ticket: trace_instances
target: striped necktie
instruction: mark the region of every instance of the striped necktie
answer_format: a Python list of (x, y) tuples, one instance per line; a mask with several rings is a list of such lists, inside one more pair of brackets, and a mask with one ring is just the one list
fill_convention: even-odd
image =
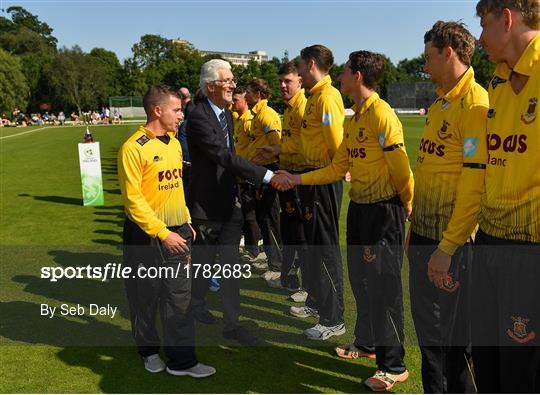
[(227, 145), (227, 147), (229, 147), (228, 132), (228, 127), (225, 115), (225, 111), (222, 111), (219, 115), (219, 119), (220, 125), (224, 134), (224, 137), (226, 141)]

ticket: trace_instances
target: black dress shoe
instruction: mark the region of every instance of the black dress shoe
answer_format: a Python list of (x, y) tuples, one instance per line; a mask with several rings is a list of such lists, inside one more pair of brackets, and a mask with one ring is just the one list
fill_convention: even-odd
[(217, 319), (207, 310), (203, 310), (199, 311), (195, 311), (194, 314), (194, 318), (198, 321), (205, 324), (213, 324), (217, 322)]
[(234, 329), (229, 331), (224, 331), (223, 334), (224, 338), (237, 340), (240, 344), (250, 346), (254, 346), (260, 344), (260, 339), (255, 336), (249, 333), (243, 326), (238, 326)]

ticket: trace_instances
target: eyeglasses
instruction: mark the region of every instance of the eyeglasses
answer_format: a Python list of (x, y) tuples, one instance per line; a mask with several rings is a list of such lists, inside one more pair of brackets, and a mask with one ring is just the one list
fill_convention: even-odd
[(236, 79), (216, 79), (218, 80), (214, 80), (211, 82), (215, 83), (219, 82), (223, 84), (224, 85), (230, 85), (238, 83)]

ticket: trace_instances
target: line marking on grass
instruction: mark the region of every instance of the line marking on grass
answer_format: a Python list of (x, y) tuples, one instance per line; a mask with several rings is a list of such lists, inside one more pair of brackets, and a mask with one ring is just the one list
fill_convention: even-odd
[[(15, 134), (11, 135), (5, 136), (0, 137), (0, 140), (8, 139), (9, 138), (16, 137), (35, 132), (49, 129), (53, 129), (62, 130), (66, 128), (83, 128), (87, 125), (78, 125), (76, 126), (66, 126), (62, 127), (56, 126), (50, 126), (42, 127), (30, 130)], [(126, 123), (122, 124), (96, 125), (88, 125), (92, 127), (93, 128), (97, 127), (110, 126), (122, 126), (127, 124), (127, 120)], [(129, 122), (132, 123), (139, 123), (138, 121), (136, 122)]]

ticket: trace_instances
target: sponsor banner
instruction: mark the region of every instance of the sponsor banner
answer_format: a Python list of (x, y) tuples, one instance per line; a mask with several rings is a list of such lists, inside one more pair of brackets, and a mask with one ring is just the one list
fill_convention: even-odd
[(102, 178), (99, 142), (95, 142), (93, 143), (79, 143), (78, 145), (81, 177), (83, 200), (83, 206), (98, 206), (104, 204), (104, 200)]

